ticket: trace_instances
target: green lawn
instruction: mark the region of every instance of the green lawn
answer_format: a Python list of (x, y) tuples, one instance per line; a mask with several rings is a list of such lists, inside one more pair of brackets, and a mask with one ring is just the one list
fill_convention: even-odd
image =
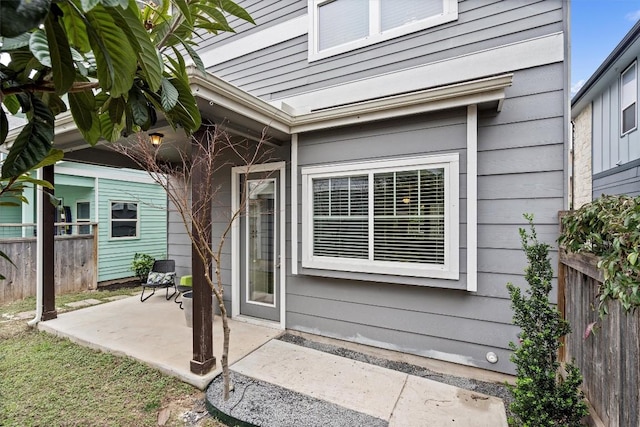
[[(0, 426), (157, 426), (158, 414), (170, 412), (166, 426), (181, 426), (185, 424), (180, 417), (183, 413), (201, 402), (204, 394), (193, 387), (129, 358), (116, 356), (92, 350), (29, 327), (22, 321), (0, 321)], [(56, 305), (88, 298), (101, 299), (121, 293), (132, 293), (130, 289), (122, 291), (81, 293), (57, 298)], [(14, 313), (33, 309), (33, 302), (18, 302), (0, 308), (1, 313)], [(197, 425), (218, 427), (223, 425), (209, 417)]]

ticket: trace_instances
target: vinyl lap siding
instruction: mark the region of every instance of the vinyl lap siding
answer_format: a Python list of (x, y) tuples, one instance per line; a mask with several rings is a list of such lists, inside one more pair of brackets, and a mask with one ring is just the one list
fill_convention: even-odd
[[(459, 19), (453, 22), (311, 63), (307, 61), (307, 35), (302, 36), (278, 45), (211, 67), (209, 71), (244, 90), (268, 100), (286, 97), (301, 92), (437, 61), (552, 33), (562, 31), (562, 9), (561, 2), (552, 1), (506, 2), (477, 0), (459, 2)], [(228, 41), (242, 37), (243, 32), (228, 38)], [(290, 14), (290, 19), (300, 15), (300, 9)], [(299, 1), (306, 13), (306, 0)], [(213, 38), (212, 48), (219, 39)], [(251, 31), (260, 30), (259, 26)], [(211, 47), (202, 48), (203, 52)]]
[[(534, 214), (539, 238), (553, 246), (557, 235), (557, 212), (563, 208), (563, 158), (564, 148), (562, 63), (516, 72), (514, 82), (538, 82), (534, 84), (515, 85), (508, 89), (503, 111), (482, 113), (479, 120), (478, 146), (478, 290), (475, 294), (458, 289), (466, 288), (466, 274), (462, 274), (459, 281), (412, 279), (415, 286), (396, 284), (400, 280), (392, 277), (387, 284), (377, 276), (372, 282), (367, 275), (301, 270), (300, 275), (288, 277), (287, 327), (504, 372), (514, 372), (509, 360), (508, 342), (516, 339), (517, 329), (511, 325), (512, 315), (505, 283), (525, 284), (523, 275), (526, 260), (520, 245), (518, 229), (527, 225), (521, 214), (529, 212)], [(299, 166), (324, 163), (454, 151), (460, 153), (461, 182), (460, 241), (461, 272), (466, 272), (466, 116), (464, 111), (455, 110), (351, 128), (345, 128), (300, 136)], [(497, 352), (499, 363), (491, 366), (485, 359), (487, 351)], [(558, 256), (553, 252), (554, 264)]]
[[(371, 276), (341, 272), (299, 269), (299, 275), (291, 275), (289, 241), (286, 327), (504, 372), (513, 372), (507, 343), (517, 338), (506, 288), (507, 281), (524, 287), (525, 256), (520, 247), (518, 228), (527, 226), (522, 213), (533, 213), (540, 239), (554, 246), (557, 233), (557, 212), (564, 208), (564, 174), (566, 87), (563, 64), (559, 63), (514, 71), (513, 86), (507, 89), (502, 111), (480, 111), (478, 135), (478, 292), (466, 292), (466, 110), (460, 109), (299, 135), (299, 166), (382, 158), (456, 152), (460, 154), (460, 277), (458, 281)], [(464, 55), (562, 31), (566, 3), (558, 1), (508, 1), (467, 0), (459, 2), (459, 19), (454, 22), (311, 63), (307, 59), (307, 35), (301, 36), (209, 68), (215, 75), (263, 99), (273, 100), (316, 89)], [(243, 26), (239, 34), (216, 38), (203, 51), (260, 30), (261, 23), (257, 27)], [(297, 8), (287, 1), (289, 20), (306, 12), (306, 0), (299, 0)], [(248, 8), (275, 10), (275, 2), (254, 2), (241, 2)], [(484, 357), (488, 351), (495, 351), (500, 359), (496, 365), (489, 364)], [(298, 206), (298, 260), (301, 254), (300, 206)], [(298, 196), (301, 201), (301, 183), (298, 179)]]
[[(134, 276), (129, 268), (135, 252), (147, 253), (158, 259), (165, 258), (167, 250), (167, 225), (166, 196), (163, 189), (157, 185), (122, 181), (100, 178), (99, 183), (99, 270), (98, 281), (114, 280)], [(110, 201), (126, 201), (138, 203), (139, 227), (139, 239), (110, 239)]]

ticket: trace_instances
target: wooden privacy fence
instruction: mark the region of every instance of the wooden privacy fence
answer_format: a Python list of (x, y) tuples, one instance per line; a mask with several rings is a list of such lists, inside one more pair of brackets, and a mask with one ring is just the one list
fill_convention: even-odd
[[(93, 289), (97, 289), (97, 223), (84, 223), (72, 224), (55, 224), (61, 225), (60, 229), (71, 227), (84, 231), (89, 231), (90, 234), (63, 234), (55, 236), (54, 286), (56, 295), (66, 293)], [(37, 246), (36, 237), (14, 237), (0, 239), (0, 249), (15, 263), (15, 267), (0, 257), (0, 272), (7, 278), (0, 281), (0, 304), (7, 303), (36, 295), (37, 269)]]
[[(574, 331), (566, 337), (562, 357), (564, 361), (573, 361), (581, 370), (584, 379), (583, 390), (592, 407), (592, 425), (621, 426), (640, 426), (640, 312), (625, 314), (617, 300), (608, 304), (609, 314), (601, 321), (598, 317), (598, 288), (603, 280), (602, 274), (597, 268), (597, 256), (567, 253), (560, 249), (559, 280), (559, 306)], [(598, 329), (587, 338), (583, 338), (586, 326), (598, 320)]]

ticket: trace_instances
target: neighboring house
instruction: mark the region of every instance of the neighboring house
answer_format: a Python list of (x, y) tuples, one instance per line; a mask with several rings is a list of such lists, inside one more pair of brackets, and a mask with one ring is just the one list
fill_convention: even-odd
[(573, 208), (577, 208), (604, 194), (626, 194), (634, 196), (640, 195), (640, 132), (638, 128), (638, 101), (640, 94), (638, 82), (638, 72), (640, 53), (640, 20), (627, 34), (573, 98), (571, 104), (571, 115), (573, 123), (573, 137), (571, 185)]
[[(258, 140), (264, 128), (275, 148), (273, 161), (253, 168), (249, 177), (241, 167), (221, 168), (215, 182), (222, 190), (214, 205), (214, 235), (238, 202), (241, 179), (248, 179), (252, 190), (244, 217), (234, 227), (225, 249), (223, 276), (231, 315), (298, 331), (303, 331), (503, 372), (513, 372), (508, 343), (517, 340), (506, 282), (524, 285), (525, 258), (517, 228), (527, 226), (522, 213), (534, 213), (539, 239), (553, 245), (558, 234), (558, 212), (568, 206), (566, 155), (569, 131), (568, 36), (568, 2), (561, 0), (529, 1), (445, 0), (415, 1), (379, 0), (373, 1), (263, 0), (238, 2), (255, 18), (256, 25), (232, 21), (237, 32), (204, 39), (198, 48), (209, 74), (190, 70), (191, 84), (205, 119), (221, 124), (234, 134)], [(55, 143), (71, 159), (109, 161), (106, 145), (88, 149), (69, 119), (59, 120)], [(175, 259), (178, 275), (191, 274), (191, 244), (176, 213), (168, 213), (168, 257)], [(194, 339), (193, 372), (201, 372), (203, 339)], [(186, 139), (159, 124), (169, 147)], [(194, 338), (205, 332), (194, 325)]]
[[(166, 195), (163, 189), (152, 181), (146, 172), (137, 170), (113, 168), (69, 162), (62, 162), (56, 165), (55, 182), (55, 196), (59, 204), (56, 222), (76, 223), (80, 222), (97, 223), (98, 237), (98, 282), (106, 282), (133, 277), (133, 273), (129, 268), (135, 252), (144, 252), (159, 258), (166, 256), (167, 248), (167, 210)], [(29, 201), (17, 207), (3, 206), (0, 212), (0, 224), (30, 224), (36, 222), (36, 208), (35, 197), (32, 190), (24, 192)], [(35, 233), (33, 225), (22, 227), (0, 227), (0, 238), (19, 237), (32, 237)], [(88, 234), (92, 232), (91, 226), (60, 226), (56, 228), (56, 234)]]

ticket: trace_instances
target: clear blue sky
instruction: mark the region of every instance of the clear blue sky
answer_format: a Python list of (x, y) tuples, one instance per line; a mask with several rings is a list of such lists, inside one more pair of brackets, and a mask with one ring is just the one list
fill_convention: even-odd
[(640, 18), (640, 0), (571, 0), (571, 83), (572, 93), (576, 92), (581, 86), (595, 71), (622, 39), (625, 35)]

